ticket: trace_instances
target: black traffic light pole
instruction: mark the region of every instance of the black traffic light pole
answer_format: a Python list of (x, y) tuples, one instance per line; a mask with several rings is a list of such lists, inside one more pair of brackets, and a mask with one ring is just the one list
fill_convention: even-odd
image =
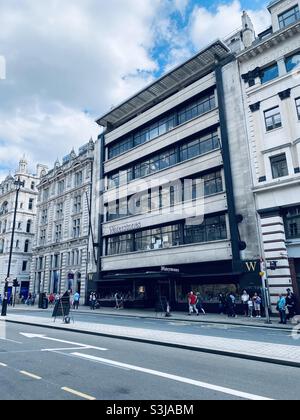
[(12, 257), (14, 244), (14, 240), (16, 223), (16, 219), (18, 207), (18, 203), (19, 195), (21, 188), (25, 186), (25, 183), (21, 181), (19, 176), (19, 178), (15, 180), (16, 192), (16, 196), (14, 214), (12, 232), (10, 248), (8, 267), (7, 276), (5, 282), (4, 295), (3, 299), (1, 316), (4, 317), (7, 315), (8, 297), (8, 291), (9, 281), (11, 269)]

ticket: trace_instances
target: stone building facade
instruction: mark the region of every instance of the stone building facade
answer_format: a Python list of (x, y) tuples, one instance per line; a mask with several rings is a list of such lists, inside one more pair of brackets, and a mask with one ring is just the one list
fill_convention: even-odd
[(9, 294), (11, 293), (12, 281), (16, 278), (20, 285), (20, 293), (27, 297), (30, 285), (30, 270), (32, 258), (32, 250), (34, 242), (34, 236), (36, 225), (37, 199), (38, 193), (37, 186), (41, 177), (45, 172), (47, 168), (41, 164), (37, 166), (36, 174), (31, 174), (28, 168), (28, 164), (26, 160), (22, 159), (14, 176), (10, 175), (0, 184), (0, 270), (1, 294), (3, 294), (4, 284), (7, 274), (12, 235), (13, 222), (16, 199), (16, 191), (15, 180), (20, 179), (24, 184), (20, 191), (16, 219), (16, 228), (14, 238), (11, 270), (9, 288)]
[(32, 279), (31, 290), (36, 293), (63, 293), (68, 290), (80, 293), (83, 303), (86, 299), (88, 279), (92, 272), (95, 265), (92, 236), (91, 216), (92, 202), (92, 184), (94, 173), (94, 143), (92, 140), (87, 144), (81, 147), (77, 155), (74, 150), (60, 162), (56, 162), (54, 168), (43, 176), (38, 186), (37, 221), (36, 234), (33, 252), (33, 261), (31, 269), (31, 275)]
[(300, 274), (300, 81), (300, 0), (274, 0), (269, 6), (271, 26), (256, 37), (251, 25), (247, 29), (249, 42), (244, 50), (237, 54), (238, 65), (241, 77), (243, 108), (246, 119), (250, 157), (250, 163), (252, 168), (253, 188), (261, 235), (262, 253), (266, 263), (273, 309), (275, 308), (279, 293), (286, 292), (286, 288), (293, 288), (299, 298)]

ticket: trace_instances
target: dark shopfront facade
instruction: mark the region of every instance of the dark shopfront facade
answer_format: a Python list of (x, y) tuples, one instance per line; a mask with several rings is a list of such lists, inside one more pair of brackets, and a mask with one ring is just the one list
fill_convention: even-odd
[(154, 267), (115, 273), (111, 272), (102, 272), (101, 279), (97, 283), (97, 290), (101, 305), (105, 307), (115, 306), (115, 294), (117, 293), (123, 296), (125, 308), (153, 309), (160, 308), (162, 302), (169, 301), (172, 310), (187, 311), (187, 295), (191, 290), (200, 294), (207, 312), (216, 313), (220, 307), (218, 297), (220, 293), (227, 294), (232, 291), (239, 300), (244, 288), (252, 295), (257, 291), (261, 293), (260, 261), (254, 261), (241, 262), (239, 272), (233, 272), (231, 261), (184, 265), (169, 267)]

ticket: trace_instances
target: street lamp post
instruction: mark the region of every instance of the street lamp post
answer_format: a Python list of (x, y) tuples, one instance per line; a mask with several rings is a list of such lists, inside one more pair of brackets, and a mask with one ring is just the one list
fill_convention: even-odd
[(25, 185), (24, 181), (21, 181), (20, 177), (13, 183), (16, 187), (16, 196), (14, 213), (12, 231), (10, 249), (8, 266), (7, 275), (5, 282), (4, 293), (3, 299), (1, 316), (4, 317), (7, 315), (8, 297), (8, 291), (9, 281), (11, 269), (12, 257), (14, 244), (14, 240), (16, 224), (16, 220), (18, 207), (18, 203), (19, 195), (21, 188), (25, 186)]

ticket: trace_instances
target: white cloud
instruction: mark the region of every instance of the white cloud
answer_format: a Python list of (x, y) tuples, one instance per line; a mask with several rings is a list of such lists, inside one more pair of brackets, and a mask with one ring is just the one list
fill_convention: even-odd
[[(195, 7), (191, 16), (190, 23), (190, 37), (193, 43), (197, 48), (201, 48), (214, 40), (218, 38), (223, 38), (241, 28), (241, 17), (243, 10), (240, 1), (236, 0), (228, 4), (220, 4), (217, 8), (216, 13), (211, 12), (204, 8), (199, 6)], [(270, 26), (270, 16), (267, 9), (257, 11), (251, 10), (248, 12), (253, 21), (257, 33)]]
[[(153, 74), (158, 68), (159, 56), (153, 56), (153, 48), (159, 44), (169, 46), (163, 61), (166, 71), (185, 60), (197, 50), (218, 37), (222, 37), (240, 26), (242, 8), (237, 0), (228, 5), (220, 5), (215, 14), (200, 6), (194, 8), (188, 24), (184, 26), (189, 0), (50, 0), (46, 1), (30, 0), (0, 0), (0, 56), (5, 57), (7, 68), (7, 80), (0, 80), (0, 179), (7, 167), (14, 169), (20, 157), (25, 153), (30, 161), (51, 164), (69, 151), (96, 136), (99, 130), (93, 120), (153, 80)], [(268, 11), (251, 12), (255, 24), (261, 29), (269, 25)], [(173, 15), (177, 10), (184, 18), (180, 24)]]
[(0, 169), (7, 166), (14, 168), (18, 159), (25, 152), (31, 160), (51, 163), (60, 156), (89, 139), (92, 134), (95, 138), (99, 130), (93, 121), (97, 116), (119, 102), (150, 81), (157, 65), (148, 52), (154, 43), (152, 26), (161, 0), (74, 0), (50, 0), (46, 2), (34, 0), (0, 0), (0, 54), (6, 58), (7, 66), (7, 80), (0, 80)]

